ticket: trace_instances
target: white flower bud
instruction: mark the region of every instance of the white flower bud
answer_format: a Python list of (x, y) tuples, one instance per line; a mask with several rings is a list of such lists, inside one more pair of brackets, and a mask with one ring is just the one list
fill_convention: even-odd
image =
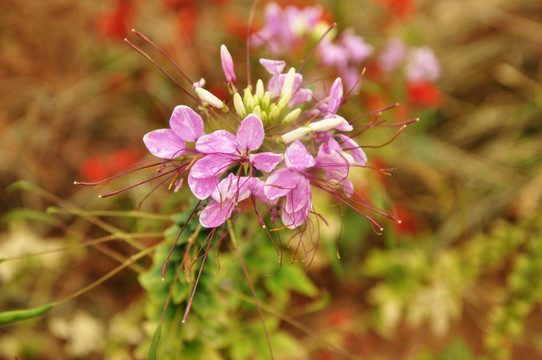
[(291, 131), (281, 136), (281, 138), (282, 142), (287, 144), (300, 139), (302, 138), (311, 132), (311, 130), (307, 127), (305, 126)]
[(287, 114), (282, 121), (283, 124), (289, 124), (296, 120), (298, 116), (299, 116), (301, 112), (301, 108), (296, 108), (296, 109)]
[(276, 104), (272, 103), (274, 104), (271, 104), (271, 109), (269, 112), (269, 116), (270, 120), (274, 120), (273, 121), (277, 119), (280, 113), (280, 111)]
[(244, 104), (242, 99), (239, 93), (235, 93), (233, 96), (233, 101), (235, 109), (238, 115), (242, 118), (243, 118), (246, 116), (246, 112)]
[(256, 84), (256, 86), (255, 97), (256, 97), (260, 99), (264, 96), (264, 85), (262, 80), (260, 79), (259, 78)]
[(224, 102), (207, 90), (199, 87), (195, 89), (196, 93), (201, 100), (207, 103), (216, 108), (222, 109), (225, 105)]
[(341, 117), (331, 117), (326, 119), (314, 122), (308, 125), (308, 126), (311, 130), (312, 131), (316, 132), (327, 131), (333, 129), (341, 124), (345, 120)]
[(294, 68), (292, 66), (288, 72), (284, 81), (281, 91), (279, 102), (279, 107), (283, 108), (288, 104), (291, 99), (295, 78), (296, 72)]
[(254, 105), (254, 100), (253, 96), (249, 87), (247, 87), (246, 89), (245, 87), (243, 99), (244, 101), (245, 107), (247, 111), (251, 111), (253, 109)]
[(261, 119), (262, 117), (262, 113), (261, 109), (259, 105), (255, 106), (252, 112), (255, 115), (259, 118)]

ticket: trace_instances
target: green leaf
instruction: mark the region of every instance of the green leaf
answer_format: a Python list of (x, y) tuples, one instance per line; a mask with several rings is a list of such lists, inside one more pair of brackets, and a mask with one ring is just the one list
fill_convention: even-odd
[(29, 309), (8, 311), (0, 313), (0, 324), (4, 324), (36, 317), (41, 315), (49, 310), (54, 306), (52, 304), (48, 304), (40, 307)]
[(161, 335), (161, 331), (162, 325), (160, 324), (155, 331), (149, 352), (148, 359), (151, 360), (155, 360), (157, 355), (158, 345)]

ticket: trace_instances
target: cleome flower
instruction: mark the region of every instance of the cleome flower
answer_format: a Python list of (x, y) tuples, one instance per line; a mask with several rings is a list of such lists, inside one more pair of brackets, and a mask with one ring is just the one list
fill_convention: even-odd
[[(154, 130), (142, 136), (145, 147), (159, 160), (140, 168), (157, 170), (157, 175), (149, 180), (165, 178), (164, 182), (171, 178), (170, 186), (177, 191), (186, 183), (193, 196), (200, 200), (196, 209), (201, 225), (206, 228), (219, 228), (230, 219), (234, 221), (238, 213), (246, 207), (239, 205), (250, 198), (260, 224), (266, 228), (264, 216), (272, 222), (274, 227), (294, 229), (301, 233), (310, 225), (311, 213), (317, 220), (324, 218), (313, 209), (312, 193), (315, 188), (326, 191), (342, 205), (359, 211), (363, 207), (392, 218), (388, 214), (374, 209), (356, 194), (353, 184), (348, 178), (353, 167), (367, 167), (367, 156), (355, 138), (366, 130), (382, 123), (378, 118), (381, 112), (375, 112), (369, 125), (355, 125), (362, 117), (350, 120), (339, 115), (341, 105), (345, 101), (342, 78), (337, 78), (327, 92), (320, 90), (315, 92), (324, 96), (319, 99), (313, 93), (314, 82), (305, 82), (302, 75), (292, 67), (286, 72), (286, 62), (280, 60), (260, 59), (260, 63), (270, 76), (265, 85), (263, 79), (258, 79), (254, 88), (250, 85), (239, 91), (232, 57), (225, 45), (221, 45), (220, 54), (226, 85), (231, 95), (230, 99), (220, 99), (205, 89), (205, 79), (192, 84), (192, 98), (200, 102), (197, 108), (181, 105), (175, 107), (169, 120), (169, 128)], [(382, 229), (370, 216), (361, 213), (380, 230)]]

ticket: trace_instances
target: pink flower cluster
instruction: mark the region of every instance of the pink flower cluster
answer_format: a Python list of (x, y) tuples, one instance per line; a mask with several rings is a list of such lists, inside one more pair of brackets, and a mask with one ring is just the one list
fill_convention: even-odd
[(339, 75), (348, 89), (359, 90), (361, 69), (366, 66), (370, 60), (375, 60), (384, 73), (397, 75), (396, 70), (404, 65), (406, 79), (410, 83), (433, 82), (440, 76), (440, 65), (431, 48), (427, 47), (409, 47), (401, 40), (397, 38), (392, 38), (381, 52), (377, 53), (372, 45), (365, 42), (362, 36), (356, 35), (353, 29), (348, 29), (337, 35), (334, 29), (326, 34), (334, 26), (324, 20), (322, 7), (310, 6), (301, 9), (294, 6), (288, 6), (283, 9), (275, 3), (271, 2), (266, 5), (265, 12), (265, 22), (262, 28), (252, 36), (252, 46), (265, 46), (274, 55), (285, 55), (292, 52), (294, 45), (301, 48), (312, 46), (320, 40), (315, 54), (320, 65), (331, 70)]
[(360, 77), (359, 65), (372, 55), (374, 50), (372, 46), (366, 43), (362, 37), (354, 33), (353, 29), (348, 29), (343, 32), (334, 40), (334, 34), (321, 38), (332, 25), (323, 19), (323, 11), (321, 7), (309, 6), (302, 9), (294, 6), (288, 6), (283, 9), (275, 3), (271, 2), (266, 5), (265, 12), (265, 25), (252, 36), (252, 45), (257, 46), (266, 46), (272, 54), (279, 55), (290, 53), (293, 46), (309, 42), (314, 43), (321, 39), (316, 55), (323, 66), (335, 69), (349, 89), (355, 87)]
[[(349, 199), (354, 193), (354, 186), (347, 178), (352, 166), (366, 166), (367, 158), (359, 144), (346, 134), (355, 129), (353, 125), (337, 113), (343, 100), (343, 86), (341, 78), (335, 79), (326, 98), (315, 99), (312, 90), (304, 86), (303, 76), (292, 68), (284, 73), (286, 62), (261, 58), (261, 63), (271, 75), (266, 87), (259, 79), (254, 90), (250, 85), (241, 92), (237, 91), (233, 60), (226, 48), (222, 45), (221, 52), (222, 66), (228, 87), (232, 93), (233, 112), (225, 103), (200, 86), (203, 82), (194, 85), (196, 94), (201, 101), (199, 109), (201, 114), (207, 117), (205, 121), (199, 113), (185, 105), (176, 106), (170, 118), (168, 128), (151, 131), (144, 136), (143, 140), (150, 153), (164, 160), (161, 172), (168, 166), (172, 167), (176, 180), (186, 174), (188, 185), (193, 195), (204, 203), (199, 215), (200, 224), (207, 228), (215, 228), (223, 225), (239, 207), (240, 202), (249, 198), (260, 201), (268, 210), (274, 223), (280, 218), (284, 227), (293, 229), (305, 225), (312, 211), (312, 188), (318, 187), (340, 199)], [(177, 180), (177, 188), (182, 187), (182, 180)]]

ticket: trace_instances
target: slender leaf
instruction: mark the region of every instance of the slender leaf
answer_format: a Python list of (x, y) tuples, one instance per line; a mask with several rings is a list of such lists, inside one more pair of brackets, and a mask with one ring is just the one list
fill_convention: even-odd
[(48, 304), (40, 307), (29, 309), (8, 311), (0, 313), (0, 324), (4, 324), (36, 317), (41, 315), (49, 310), (54, 306), (52, 304)]

